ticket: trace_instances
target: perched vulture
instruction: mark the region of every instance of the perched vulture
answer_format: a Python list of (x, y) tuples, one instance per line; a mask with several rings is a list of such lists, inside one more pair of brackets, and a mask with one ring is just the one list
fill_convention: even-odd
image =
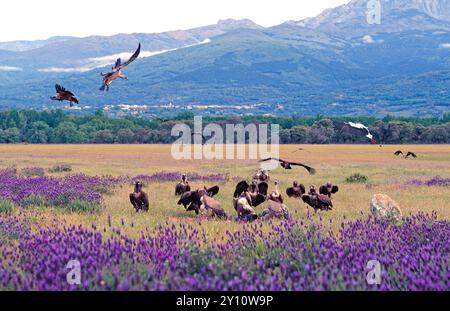
[(258, 182), (268, 182), (270, 179), (270, 177), (267, 171), (263, 170), (260, 169), (253, 177), (253, 181), (254, 180)]
[(330, 182), (325, 185), (323, 185), (319, 188), (319, 192), (320, 194), (328, 196), (330, 199), (331, 197), (331, 195), (337, 193), (339, 190), (338, 186), (334, 185), (333, 186)]
[(147, 193), (143, 192), (142, 189), (142, 183), (136, 180), (135, 185), (134, 192), (129, 195), (131, 204), (132, 204), (136, 211), (137, 212), (141, 210), (146, 211), (150, 210), (149, 209), (149, 201)]
[(128, 79), (128, 77), (123, 74), (122, 74), (121, 70), (137, 59), (140, 53), (141, 47), (141, 46), (140, 42), (138, 48), (129, 60), (124, 63), (123, 64), (120, 58), (117, 59), (114, 67), (113, 67), (111, 72), (105, 74), (101, 72), (101, 76), (103, 77), (102, 85), (100, 89), (102, 91), (109, 91), (110, 86), (115, 79), (119, 78), (124, 79)]
[(204, 194), (201, 198), (201, 200), (203, 207), (206, 211), (208, 217), (217, 217), (221, 219), (226, 219), (227, 215), (219, 202), (206, 194)]
[(257, 219), (258, 217), (250, 202), (248, 202), (252, 199), (250, 198), (247, 192), (246, 194), (242, 194), (242, 196), (238, 198), (233, 198), (233, 205), (237, 213), (239, 219), (246, 221), (252, 221)]
[(274, 161), (278, 161), (283, 168), (287, 170), (291, 170), (292, 168), (292, 166), (301, 166), (305, 168), (310, 174), (314, 175), (316, 172), (317, 171), (313, 168), (308, 166), (301, 163), (292, 162), (276, 158), (272, 157), (270, 158), (268, 158), (260, 160), (259, 162)]
[(194, 211), (198, 215), (200, 212), (203, 203), (202, 202), (202, 197), (206, 195), (207, 196), (211, 198), (219, 192), (219, 186), (215, 186), (208, 189), (192, 191), (189, 191), (182, 194), (177, 204), (179, 205), (183, 205), (187, 212), (188, 211)]
[(333, 205), (331, 200), (328, 196), (316, 193), (315, 189), (312, 185), (309, 193), (302, 196), (302, 200), (307, 204), (312, 207), (315, 211), (319, 210), (323, 210), (327, 211), (332, 209)]
[(62, 86), (58, 84), (56, 84), (55, 87), (56, 91), (56, 95), (50, 98), (53, 100), (62, 101), (67, 100), (65, 101), (69, 101), (70, 107), (73, 107), (74, 103), (77, 104), (79, 103), (78, 100), (73, 93), (66, 89)]
[(250, 186), (246, 181), (242, 181), (237, 184), (236, 189), (234, 193), (233, 198), (237, 199), (244, 195), (249, 198), (248, 202), (251, 206), (255, 207), (266, 201), (268, 189), (268, 184), (265, 182), (261, 182), (257, 184), (253, 182)]
[(278, 183), (276, 180), (274, 184), (275, 186), (275, 188), (273, 192), (269, 195), (268, 200), (269, 200), (283, 204), (283, 198), (281, 194), (278, 190)]
[(306, 191), (305, 186), (302, 184), (300, 184), (296, 181), (293, 182), (293, 187), (287, 188), (286, 193), (289, 196), (287, 197), (301, 198), (304, 193), (305, 195)]
[(262, 213), (259, 218), (264, 220), (272, 218), (287, 219), (289, 218), (289, 212), (287, 206), (282, 203), (269, 199), (268, 202), (268, 208), (265, 209)]
[(185, 174), (183, 174), (181, 179), (183, 179), (176, 185), (175, 190), (175, 195), (182, 195), (182, 194), (191, 190), (191, 188), (187, 180), (187, 178)]
[(360, 123), (344, 122), (335, 122), (334, 125), (334, 129), (340, 133), (345, 133), (353, 135), (362, 137), (366, 137), (370, 140), (371, 144), (377, 144), (376, 140), (373, 137), (368, 128), (364, 125)]
[(417, 155), (416, 154), (412, 152), (409, 152), (405, 155), (402, 151), (398, 150), (400, 151), (397, 151), (393, 154), (397, 156), (402, 155), (405, 159), (411, 156), (411, 157), (416, 158), (417, 158)]

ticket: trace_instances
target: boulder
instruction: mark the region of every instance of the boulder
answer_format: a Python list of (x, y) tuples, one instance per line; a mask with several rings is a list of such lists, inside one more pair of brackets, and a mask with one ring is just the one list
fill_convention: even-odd
[(381, 220), (387, 220), (396, 223), (400, 221), (402, 217), (402, 213), (400, 208), (398, 204), (388, 196), (384, 194), (375, 194), (372, 198), (370, 202), (370, 210), (376, 219)]

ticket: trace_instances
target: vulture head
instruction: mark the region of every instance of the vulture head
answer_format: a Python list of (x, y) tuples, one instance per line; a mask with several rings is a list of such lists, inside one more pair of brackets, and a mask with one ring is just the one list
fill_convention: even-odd
[(138, 181), (135, 181), (134, 186), (134, 192), (136, 193), (140, 193), (142, 190), (143, 185), (142, 182)]

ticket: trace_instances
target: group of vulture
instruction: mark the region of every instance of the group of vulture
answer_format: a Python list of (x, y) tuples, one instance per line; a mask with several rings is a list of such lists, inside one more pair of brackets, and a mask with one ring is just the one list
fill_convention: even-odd
[[(117, 59), (115, 64), (112, 68), (110, 72), (106, 73), (101, 73), (102, 79), (102, 85), (100, 89), (102, 91), (108, 91), (113, 81), (119, 78), (127, 80), (129, 78), (122, 73), (122, 69), (130, 64), (139, 57), (141, 49), (141, 45), (140, 42), (137, 49), (131, 57), (126, 62), (122, 63), (121, 57)], [(72, 106), (79, 103), (78, 99), (75, 94), (65, 88), (59, 84), (55, 85), (56, 92), (55, 96), (50, 97), (52, 100), (61, 101), (68, 101), (71, 108)]]

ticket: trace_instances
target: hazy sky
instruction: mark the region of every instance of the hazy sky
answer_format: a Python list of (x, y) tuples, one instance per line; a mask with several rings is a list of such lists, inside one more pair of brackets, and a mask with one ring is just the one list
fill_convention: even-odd
[(220, 19), (232, 18), (237, 19), (248, 18), (261, 25), (266, 26), (276, 25), (288, 20), (298, 20), (308, 17), (315, 16), (327, 8), (334, 7), (348, 2), (351, 0), (39, 0), (14, 0), (12, 1), (2, 1), (1, 6), (2, 15), (0, 19), (0, 41), (45, 39), (52, 36), (71, 36), (110, 35), (120, 33), (144, 32), (148, 33), (191, 28), (215, 23)]

